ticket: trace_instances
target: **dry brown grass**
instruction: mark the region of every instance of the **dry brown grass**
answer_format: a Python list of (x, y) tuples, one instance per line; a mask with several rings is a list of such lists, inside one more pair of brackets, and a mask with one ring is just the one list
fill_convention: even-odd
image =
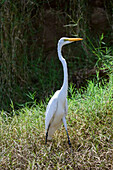
[[(45, 136), (41, 129), (35, 124), (31, 125), (31, 127), (27, 127), (27, 121), (23, 123), (20, 122), (17, 126), (14, 121), (14, 124), (8, 125), (2, 125), (1, 136), (2, 134), (1, 145), (1, 169), (17, 169), (15, 168), (24, 169), (80, 169), (112, 169), (112, 160), (113, 154), (112, 141), (111, 130), (110, 126), (99, 123), (97, 128), (93, 129), (93, 124), (86, 127), (85, 122), (83, 121), (76, 123), (73, 122), (72, 127), (69, 127), (69, 132), (71, 139), (72, 145), (72, 149), (69, 148), (66, 137), (64, 128), (60, 129), (55, 135), (53, 141), (45, 146)], [(106, 119), (110, 119), (108, 115)], [(92, 132), (94, 133), (92, 136)], [(44, 123), (43, 126), (44, 129)], [(18, 118), (13, 118), (14, 119)]]
[[(18, 118), (19, 117), (15, 116), (10, 124), (2, 124), (1, 131), (2, 138), (1, 139), (1, 169), (17, 169), (15, 168), (24, 169), (108, 169), (112, 169), (112, 159), (113, 153), (111, 135), (111, 122), (103, 124), (104, 123), (99, 122), (98, 125), (93, 124), (94, 122), (87, 124), (87, 121), (85, 125), (84, 119), (80, 120), (80, 118), (76, 116), (76, 123), (74, 120), (72, 123), (72, 127), (68, 125), (69, 127), (69, 132), (71, 139), (72, 145), (72, 149), (69, 148), (64, 128), (63, 127), (57, 131), (54, 137), (52, 142), (48, 142), (47, 146), (45, 146), (45, 135), (42, 128), (41, 130), (37, 125), (36, 122), (28, 122), (27, 119), (30, 119), (25, 116), (25, 121), (21, 120), (20, 119), (18, 123)], [(105, 118), (110, 120), (109, 114)], [(44, 122), (42, 126), (44, 129)]]
[(5, 112), (1, 112), (0, 121), (0, 131), (1, 129), (0, 138), (0, 152), (0, 170), (27, 169), (33, 169), (31, 170), (40, 169), (76, 169), (80, 170), (84, 169), (88, 170), (90, 169), (109, 170), (113, 170), (113, 151), (112, 142), (113, 138), (112, 127), (113, 106), (112, 93), (113, 87), (111, 81), (110, 85), (103, 88), (95, 86), (92, 83), (88, 88), (86, 94), (82, 94), (78, 93), (75, 99), (75, 93), (72, 94), (72, 99), (68, 99), (69, 105), (69, 113), (67, 118), (68, 126), (69, 133), (72, 145), (72, 148), (69, 148), (65, 131), (63, 125), (55, 134), (52, 141), (45, 146), (45, 142), (44, 121), (45, 118), (44, 113), (45, 109), (43, 105), (38, 106), (36, 105), (30, 108), (26, 105), (24, 108), (16, 112), (20, 115), (15, 115), (15, 111), (13, 109), (13, 116), (11, 117), (6, 116)]

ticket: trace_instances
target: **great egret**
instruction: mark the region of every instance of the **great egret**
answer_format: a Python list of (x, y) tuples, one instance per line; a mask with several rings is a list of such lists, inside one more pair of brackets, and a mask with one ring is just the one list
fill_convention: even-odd
[(45, 143), (47, 143), (47, 139), (50, 140), (51, 140), (54, 133), (61, 125), (63, 122), (65, 127), (68, 139), (68, 143), (71, 147), (71, 144), (68, 133), (67, 129), (66, 118), (67, 113), (68, 109), (67, 100), (68, 82), (68, 73), (66, 60), (63, 57), (61, 53), (61, 50), (64, 45), (71, 43), (75, 41), (79, 41), (83, 39), (81, 38), (72, 38), (62, 37), (58, 42), (58, 46), (57, 48), (59, 60), (60, 60), (63, 66), (64, 76), (63, 84), (60, 90), (57, 90), (53, 96), (50, 100), (47, 106), (46, 110), (45, 127), (46, 135), (46, 139)]

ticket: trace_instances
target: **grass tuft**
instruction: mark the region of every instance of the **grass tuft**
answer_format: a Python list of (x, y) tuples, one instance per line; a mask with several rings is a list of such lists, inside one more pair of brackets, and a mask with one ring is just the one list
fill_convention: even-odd
[(21, 109), (17, 111), (13, 111), (13, 115), (11, 118), (6, 112), (2, 111), (0, 117), (0, 127), (1, 131), (0, 136), (0, 165), (1, 169), (61, 169), (113, 169), (112, 159), (113, 155), (112, 142), (113, 137), (112, 128), (113, 101), (113, 76), (111, 76), (109, 81), (106, 85), (102, 86), (91, 81), (90, 81), (86, 91), (85, 92), (74, 90), (71, 84), (69, 89), (71, 95), (68, 99), (69, 113), (67, 117), (68, 129), (72, 145), (72, 149), (69, 148), (66, 135), (65, 130), (63, 126), (58, 130), (56, 132), (51, 143), (50, 141), (45, 147), (45, 133), (44, 129), (45, 113), (45, 104), (40, 104), (38, 105), (34, 102), (33, 106), (29, 107), (30, 106), (26, 105)]

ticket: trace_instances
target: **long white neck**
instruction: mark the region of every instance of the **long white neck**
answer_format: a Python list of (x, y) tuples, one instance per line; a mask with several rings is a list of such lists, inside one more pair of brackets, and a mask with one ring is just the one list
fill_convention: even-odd
[(64, 76), (63, 84), (61, 88), (61, 90), (65, 92), (65, 93), (67, 97), (68, 83), (68, 73), (66, 60), (64, 59), (61, 53), (61, 47), (58, 46), (58, 55), (59, 59), (61, 62), (63, 66)]

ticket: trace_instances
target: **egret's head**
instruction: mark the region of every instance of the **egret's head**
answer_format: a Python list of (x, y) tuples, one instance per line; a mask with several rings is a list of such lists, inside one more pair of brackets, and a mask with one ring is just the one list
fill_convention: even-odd
[(77, 41), (80, 41), (84, 39), (80, 38), (72, 38), (65, 37), (61, 38), (58, 42), (59, 47), (63, 48), (61, 47), (63, 46), (70, 43)]

